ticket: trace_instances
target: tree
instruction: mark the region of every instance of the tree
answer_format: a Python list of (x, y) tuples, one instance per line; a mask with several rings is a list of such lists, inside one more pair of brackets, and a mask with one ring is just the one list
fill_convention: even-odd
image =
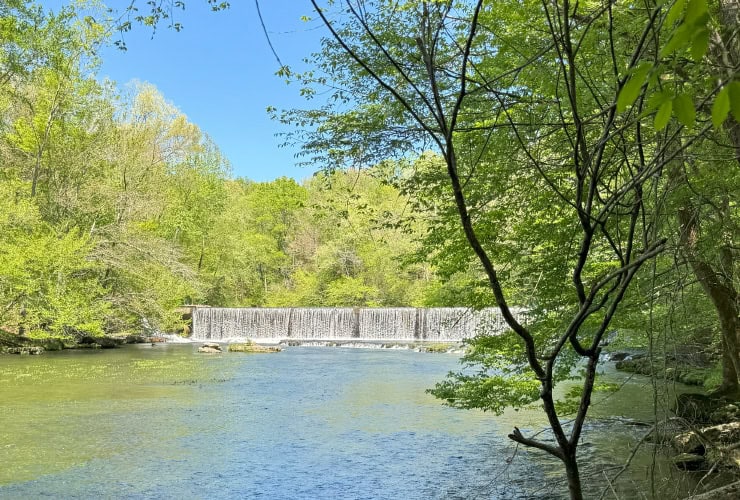
[[(301, 77), (308, 86), (334, 81), (332, 100), (321, 109), (283, 113), (286, 122), (315, 126), (294, 136), (306, 144), (306, 153), (333, 166), (422, 152), (428, 144), (436, 150), (443, 168), (412, 180), (435, 194), (441, 221), (453, 236), (449, 206), (456, 212), (458, 233), (452, 245), (462, 237), (479, 261), (491, 293), (513, 333), (507, 338), (480, 337), (469, 360), (480, 367), (475, 375), (458, 373), (433, 392), (458, 407), (481, 407), (494, 410), (539, 398), (554, 434), (555, 445), (525, 436), (516, 428), (510, 438), (558, 457), (564, 463), (572, 498), (583, 498), (576, 448), (590, 404), (602, 344), (623, 299), (640, 268), (665, 249), (665, 237), (660, 234), (664, 169), (710, 128), (701, 124), (684, 134), (660, 134), (672, 116), (665, 97), (644, 81), (659, 78), (653, 62), (661, 47), (665, 14), (663, 7), (563, 2), (336, 2), (337, 10), (311, 2), (331, 33), (316, 61), (319, 71)], [(580, 359), (585, 373), (573, 423), (565, 428), (552, 390)], [(511, 297), (532, 311), (529, 322), (518, 321), (509, 305)], [(515, 273), (500, 266), (508, 255), (518, 260)], [(684, 97), (675, 97), (678, 121), (684, 121)], [(514, 296), (511, 288), (528, 287)], [(495, 370), (507, 366), (506, 377)], [(354, 64), (343, 61), (348, 54)]]
[[(710, 161), (704, 161), (703, 156), (680, 155), (671, 174), (683, 195), (676, 212), (679, 224), (679, 243), (694, 274), (715, 307), (719, 319), (722, 344), (722, 383), (717, 393), (740, 396), (740, 315), (737, 286), (738, 248), (738, 194), (740, 187), (736, 180), (740, 175), (740, 82), (736, 81), (740, 65), (740, 46), (737, 39), (740, 8), (736, 1), (720, 2), (710, 10), (704, 1), (699, 8), (687, 9), (679, 27), (692, 21), (694, 10), (705, 15), (707, 27), (703, 31), (711, 41), (711, 47), (702, 58), (697, 58), (695, 66), (682, 69), (686, 87), (699, 82), (720, 89), (712, 106), (712, 118), (714, 125), (720, 129), (706, 139), (710, 142), (698, 151), (709, 153)], [(707, 75), (700, 75), (709, 68), (713, 69)], [(735, 173), (726, 176), (727, 171)], [(717, 144), (725, 146), (718, 149)]]

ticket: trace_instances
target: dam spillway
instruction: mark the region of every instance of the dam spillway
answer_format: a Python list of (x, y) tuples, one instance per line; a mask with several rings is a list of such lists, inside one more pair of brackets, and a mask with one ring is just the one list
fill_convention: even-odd
[(234, 308), (194, 307), (192, 317), (193, 323), (192, 338), (196, 340), (209, 340), (220, 341), (246, 339), (260, 341), (317, 340), (321, 341), (408, 342), (424, 341), (439, 342), (457, 342), (481, 333), (497, 334), (509, 328), (497, 308), (488, 308), (476, 311), (466, 308), (415, 308), (407, 307), (385, 308)]

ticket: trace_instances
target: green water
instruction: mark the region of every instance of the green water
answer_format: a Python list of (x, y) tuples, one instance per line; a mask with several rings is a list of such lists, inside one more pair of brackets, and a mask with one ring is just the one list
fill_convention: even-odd
[[(423, 391), (458, 366), (456, 356), (369, 349), (291, 348), (274, 355), (199, 355), (193, 345), (137, 346), (102, 351), (68, 351), (29, 357), (0, 356), (0, 498), (56, 497), (221, 498), (557, 498), (564, 492), (560, 464), (538, 453), (517, 449), (506, 436), (515, 424), (529, 433), (545, 426), (540, 411), (510, 411), (500, 416), (448, 409)], [(581, 449), (582, 470), (593, 495), (603, 487), (602, 468), (614, 471), (627, 457), (643, 429), (597, 419), (587, 426)], [(594, 417), (621, 415), (646, 420), (652, 417), (651, 390), (645, 383), (632, 380), (620, 392), (593, 408)], [(634, 465), (615, 487), (627, 498), (647, 493), (652, 456), (649, 449), (634, 458)], [(656, 476), (661, 499), (688, 487), (685, 479), (659, 461)], [(610, 374), (612, 381), (624, 380), (621, 374)]]
[[(141, 441), (156, 440), (160, 430), (156, 425), (167, 425), (168, 433), (187, 432), (184, 428), (172, 429), (178, 420), (163, 419), (167, 412), (193, 403), (194, 392), (189, 385), (217, 382), (224, 379), (229, 364), (211, 357), (193, 356), (191, 349), (161, 348), (145, 350), (133, 348), (102, 352), (88, 351), (68, 351), (32, 357), (6, 356), (0, 358), (0, 423), (0, 464), (0, 484), (29, 480), (97, 458), (113, 456)], [(121, 439), (109, 439), (119, 435)]]

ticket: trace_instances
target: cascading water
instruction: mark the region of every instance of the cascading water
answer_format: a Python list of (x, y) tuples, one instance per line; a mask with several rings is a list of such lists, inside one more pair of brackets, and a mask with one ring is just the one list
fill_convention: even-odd
[(284, 340), (324, 340), (413, 342), (418, 341), (457, 342), (481, 333), (498, 334), (508, 328), (498, 309), (492, 308), (475, 311), (465, 308), (246, 308), (226, 308), (194, 307), (193, 312), (193, 340), (231, 340), (242, 339), (279, 341)]
[[(350, 338), (357, 338), (356, 329), (356, 314), (354, 309), (350, 308), (292, 308), (290, 319), (290, 329), (286, 331), (274, 331), (267, 337), (283, 339), (287, 338), (294, 339), (305, 339), (338, 340)], [(249, 332), (244, 332), (242, 336), (255, 339), (262, 338), (258, 336), (251, 337)], [(271, 309), (262, 309), (268, 311)]]

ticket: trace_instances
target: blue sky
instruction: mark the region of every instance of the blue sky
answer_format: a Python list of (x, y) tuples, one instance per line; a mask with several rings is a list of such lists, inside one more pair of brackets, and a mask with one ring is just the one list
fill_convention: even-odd
[[(99, 76), (110, 78), (122, 86), (133, 79), (152, 83), (192, 121), (209, 134), (232, 163), (234, 175), (262, 182), (286, 175), (300, 180), (313, 174), (311, 167), (296, 167), (295, 150), (278, 147), (282, 140), (274, 135), (287, 129), (269, 118), (266, 112), (268, 105), (280, 108), (305, 107), (308, 103), (298, 95), (299, 88), (294, 84), (288, 85), (274, 73), (280, 68), (265, 39), (253, 0), (232, 0), (230, 9), (220, 12), (211, 12), (206, 0), (187, 0), (185, 11), (175, 10), (175, 20), (185, 25), (180, 33), (161, 25), (152, 39), (152, 30), (140, 27), (123, 35), (128, 51), (123, 52), (113, 47), (105, 49), (102, 54), (103, 63)], [(313, 14), (308, 0), (261, 0), (260, 5), (265, 23), (273, 44), (282, 62), (294, 69), (303, 68), (302, 59), (319, 48), (319, 40), (326, 32), (317, 21), (303, 22), (300, 16)], [(107, 0), (107, 5), (115, 7), (128, 4), (130, 0)], [(51, 8), (67, 1), (40, 1)], [(146, 8), (145, 0), (139, 0), (142, 10)]]

